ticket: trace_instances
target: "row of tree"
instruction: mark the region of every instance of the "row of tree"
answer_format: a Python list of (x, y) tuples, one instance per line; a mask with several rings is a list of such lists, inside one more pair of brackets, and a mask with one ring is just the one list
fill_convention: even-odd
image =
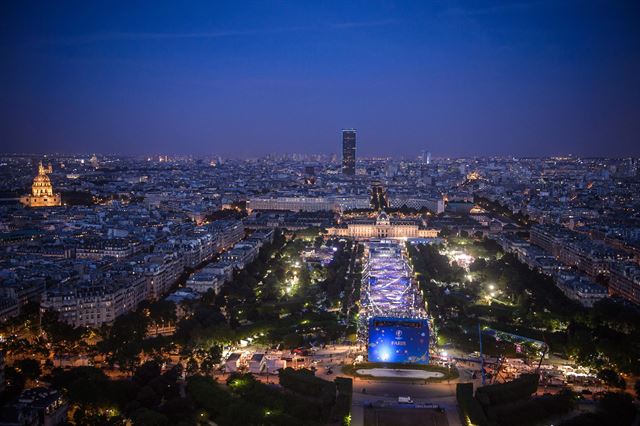
[[(440, 329), (440, 335), (467, 348), (473, 348), (477, 342), (476, 326), (479, 321), (502, 330), (545, 341), (550, 345), (552, 351), (565, 354), (582, 364), (599, 370), (609, 368), (621, 373), (640, 374), (640, 315), (639, 309), (619, 299), (607, 298), (595, 304), (594, 308), (585, 308), (565, 296), (557, 287), (551, 278), (531, 269), (510, 253), (487, 260), (478, 258), (470, 267), (475, 282), (465, 284), (456, 290), (437, 284), (431, 280), (450, 282), (460, 279), (461, 272), (449, 264), (445, 256), (441, 255), (436, 246), (409, 246), (408, 250), (421, 287), (425, 293), (429, 308)], [(491, 283), (508, 303), (475, 304), (482, 292), (486, 293), (486, 283)], [(490, 353), (494, 348), (504, 355), (513, 352), (513, 345), (490, 340), (485, 350)]]

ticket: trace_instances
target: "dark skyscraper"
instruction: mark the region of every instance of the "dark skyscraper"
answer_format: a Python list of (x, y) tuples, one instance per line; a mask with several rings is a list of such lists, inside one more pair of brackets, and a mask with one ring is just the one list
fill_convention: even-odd
[(352, 176), (355, 175), (356, 153), (356, 129), (342, 129), (343, 149), (343, 167), (342, 165), (343, 174)]

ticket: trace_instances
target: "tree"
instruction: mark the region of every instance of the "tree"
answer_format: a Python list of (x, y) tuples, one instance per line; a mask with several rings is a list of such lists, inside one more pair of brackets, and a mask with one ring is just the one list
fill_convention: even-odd
[(148, 384), (152, 380), (160, 376), (161, 372), (161, 368), (159, 364), (155, 361), (147, 361), (142, 365), (137, 368), (134, 375), (132, 379), (134, 383), (142, 386)]
[(193, 402), (187, 398), (176, 397), (166, 401), (162, 407), (162, 411), (169, 419), (171, 424), (177, 425), (181, 422), (185, 422), (188, 424), (193, 424), (194, 410), (195, 408)]
[(608, 386), (624, 389), (626, 388), (626, 382), (622, 377), (618, 375), (618, 373), (611, 369), (603, 369), (598, 372), (597, 377), (600, 379)]
[(486, 269), (487, 267), (487, 261), (482, 258), (478, 258), (474, 260), (474, 262), (469, 266), (469, 270), (472, 272), (482, 271)]
[(136, 396), (136, 400), (143, 406), (148, 408), (152, 408), (158, 406), (161, 400), (161, 395), (158, 394), (151, 386), (147, 385), (147, 386), (142, 387)]
[(215, 382), (210, 378), (196, 375), (188, 378), (187, 383), (187, 394), (195, 402), (198, 407), (203, 409), (213, 417), (215, 417), (220, 413), (227, 408), (230, 400), (230, 394), (224, 390)]
[[(214, 305), (216, 298), (216, 292), (212, 289), (208, 289), (207, 292), (202, 295), (200, 301), (205, 305)], [(196, 302), (189, 300), (183, 301), (183, 309), (184, 309), (190, 312), (194, 310), (192, 305)]]
[(137, 311), (120, 316), (115, 320), (113, 325), (108, 331), (105, 339), (98, 343), (98, 347), (100, 351), (106, 354), (108, 360), (111, 365), (118, 363), (123, 370), (133, 370), (138, 364), (140, 359), (139, 356), (142, 350), (142, 342), (146, 334), (149, 320), (141, 311)]
[(26, 382), (26, 378), (24, 374), (13, 367), (7, 366), (5, 369), (5, 376), (6, 388), (2, 395), (2, 401), (9, 401), (20, 394), (24, 388)]
[(186, 370), (187, 374), (190, 375), (195, 375), (198, 371), (199, 367), (198, 366), (198, 362), (192, 357), (187, 361)]
[(636, 409), (632, 401), (632, 397), (626, 393), (619, 393), (607, 392), (599, 402), (599, 409), (604, 413), (607, 425), (627, 426), (632, 424), (636, 415)]
[(160, 300), (149, 304), (149, 306), (146, 312), (148, 312), (151, 323), (157, 326), (162, 325), (171, 324), (175, 323), (177, 319), (176, 314), (176, 307), (175, 303), (170, 301), (164, 300)]
[(134, 412), (132, 417), (134, 422), (134, 425), (139, 426), (169, 426), (169, 419), (164, 415), (153, 410), (146, 408), (140, 408)]
[(124, 426), (128, 424), (124, 418), (120, 416), (108, 416), (93, 409), (80, 406), (73, 413), (73, 421), (76, 426), (92, 426), (96, 425), (105, 426)]
[(303, 340), (302, 336), (301, 336), (296, 333), (292, 333), (285, 335), (283, 338), (283, 344), (285, 348), (289, 349), (293, 349), (298, 347), (302, 345), (303, 344)]
[(100, 381), (85, 377), (81, 377), (68, 385), (67, 388), (70, 401), (86, 407), (91, 407), (96, 408), (105, 405), (108, 401), (107, 394), (105, 393), (105, 389), (109, 384), (107, 379), (101, 380)]
[(216, 418), (216, 423), (232, 425), (253, 425), (264, 424), (264, 411), (262, 410), (254, 404), (247, 401), (236, 401), (232, 400), (229, 405), (225, 407), (219, 417)]
[(114, 394), (111, 390), (111, 385), (117, 382), (111, 382), (105, 374), (100, 369), (93, 367), (77, 367), (70, 370), (64, 370), (61, 368), (55, 368), (52, 372), (50, 381), (53, 388), (60, 390), (65, 390), (71, 403), (76, 404), (87, 409), (87, 415), (91, 411), (108, 404)]
[(214, 363), (212, 362), (210, 358), (206, 357), (208, 358), (203, 359), (200, 365), (200, 371), (206, 375), (211, 375), (213, 371), (214, 367)]
[(40, 363), (36, 360), (28, 358), (27, 359), (19, 360), (15, 364), (25, 377), (32, 380), (38, 379), (40, 377), (41, 373)]
[(83, 328), (76, 328), (59, 320), (59, 315), (58, 311), (48, 310), (42, 315), (41, 324), (42, 328), (53, 345), (57, 347), (58, 350), (68, 350), (75, 346), (81, 339), (84, 332)]
[(219, 364), (221, 361), (222, 353), (223, 349), (222, 345), (218, 344), (215, 344), (210, 347), (208, 354), (208, 358), (212, 361), (211, 362), (215, 364)]

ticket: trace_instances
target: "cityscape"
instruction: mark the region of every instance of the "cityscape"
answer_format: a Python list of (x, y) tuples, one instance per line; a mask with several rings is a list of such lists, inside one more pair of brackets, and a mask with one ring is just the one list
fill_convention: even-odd
[[(469, 23), (476, 54), (497, 42), (503, 64), (524, 63), (525, 44), (508, 47), (475, 31), (501, 22), (510, 37), (525, 37), (520, 30), (538, 28), (537, 16), (552, 8), (562, 15), (568, 6), (540, 2), (439, 5), (374, 4), (317, 6), (211, 5), (128, 8), (71, 2), (64, 12), (59, 5), (4, 5), (9, 18), (0, 52), (24, 71), (3, 71), (0, 166), (0, 426), (119, 425), (276, 425), (387, 426), (636, 425), (640, 423), (640, 118), (640, 51), (632, 19), (640, 16), (638, 4), (594, 2), (576, 21), (549, 24), (560, 44), (580, 45), (575, 39), (589, 22), (594, 50), (579, 50), (569, 62), (611, 60), (601, 83), (566, 82), (572, 100), (588, 86), (611, 94), (610, 112), (590, 123), (591, 105), (579, 105), (583, 118), (558, 117), (567, 127), (549, 124), (557, 111), (531, 92), (539, 89), (562, 104), (562, 93), (513, 81), (544, 114), (515, 132), (508, 123), (480, 126), (462, 110), (440, 123), (395, 111), (406, 101), (409, 108), (422, 108), (403, 81), (395, 92), (377, 92), (389, 105), (382, 111), (372, 98), (352, 99), (355, 92), (397, 82), (386, 74), (386, 59), (375, 59), (380, 71), (357, 81), (348, 76), (359, 68), (341, 48), (398, 53), (398, 67), (418, 66), (402, 55), (424, 39), (422, 22), (454, 23), (432, 29), (436, 35), (452, 35)], [(190, 85), (210, 64), (203, 51), (231, 70), (193, 92)], [(467, 52), (459, 40), (445, 42), (455, 103), (456, 59)], [(476, 109), (477, 116), (522, 120), (496, 100)], [(205, 23), (268, 22), (268, 28), (235, 30), (198, 28)], [(324, 69), (307, 70), (316, 88), (286, 76), (302, 63)], [(309, 132), (300, 132), (295, 119), (311, 103), (314, 107)], [(320, 113), (330, 91), (344, 89), (329, 105), (339, 111)], [(555, 70), (554, 53), (528, 53)], [(213, 128), (200, 119), (200, 107), (211, 104)], [(175, 25), (175, 33), (154, 30), (158, 22)], [(67, 104), (52, 95), (72, 88)], [(318, 51), (283, 51), (312, 43)], [(269, 98), (269, 106), (254, 111), (259, 96)], [(304, 94), (300, 103), (292, 103), (287, 90)], [(336, 58), (325, 57), (322, 46), (336, 48)], [(296, 22), (310, 15), (324, 18), (313, 23)], [(253, 104), (240, 109), (237, 95)], [(470, 92), (470, 105), (485, 96)], [(235, 56), (236, 49), (248, 55), (247, 63)], [(95, 62), (108, 68), (94, 75)], [(623, 93), (611, 87), (620, 83), (629, 89)], [(331, 73), (343, 64), (343, 77)]]

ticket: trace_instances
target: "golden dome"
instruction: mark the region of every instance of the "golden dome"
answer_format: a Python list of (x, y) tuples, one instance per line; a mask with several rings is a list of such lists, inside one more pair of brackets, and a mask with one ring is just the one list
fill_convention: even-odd
[(34, 185), (38, 184), (40, 185), (44, 184), (47, 185), (51, 185), (51, 182), (49, 177), (45, 174), (39, 174), (34, 178), (33, 183)]
[(61, 199), (60, 195), (54, 193), (51, 181), (47, 174), (52, 172), (51, 165), (44, 167), (41, 161), (38, 166), (38, 173), (33, 180), (32, 189), (32, 194), (21, 197), (20, 202), (25, 205), (31, 207), (36, 207), (61, 206)]

